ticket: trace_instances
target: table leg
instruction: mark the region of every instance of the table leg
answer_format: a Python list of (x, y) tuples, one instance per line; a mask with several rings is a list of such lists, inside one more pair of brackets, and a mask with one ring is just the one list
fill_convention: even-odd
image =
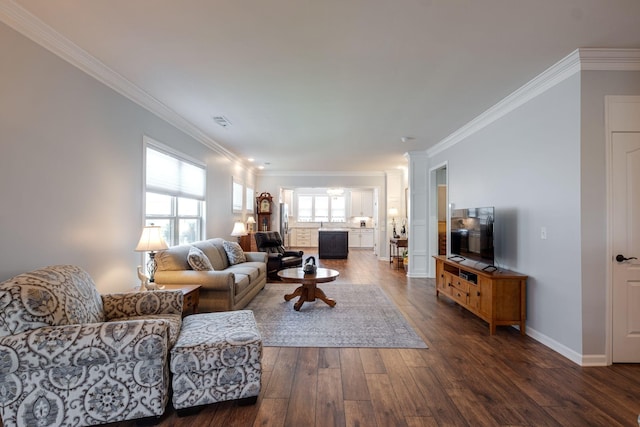
[(297, 296), (302, 296), (303, 286), (300, 286), (292, 293), (284, 296), (285, 301), (289, 301)]
[(300, 297), (296, 303), (294, 305), (294, 310), (299, 311), (303, 304), (305, 302), (309, 300), (309, 290), (307, 287), (303, 287), (301, 293)]
[(328, 298), (324, 292), (319, 288), (316, 287), (315, 292), (315, 298), (320, 299), (325, 302), (325, 303), (331, 307), (333, 307), (336, 305), (336, 301), (334, 299)]

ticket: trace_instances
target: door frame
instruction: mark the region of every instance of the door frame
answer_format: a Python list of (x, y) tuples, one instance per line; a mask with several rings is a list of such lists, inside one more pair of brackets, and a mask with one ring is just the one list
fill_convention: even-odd
[(613, 268), (612, 268), (614, 256), (613, 249), (613, 181), (612, 177), (613, 167), (613, 153), (612, 134), (616, 132), (629, 131), (640, 132), (640, 122), (635, 129), (621, 128), (618, 124), (620, 117), (615, 114), (616, 106), (620, 104), (640, 104), (640, 96), (605, 96), (605, 150), (606, 172), (606, 282), (606, 326), (605, 347), (606, 365), (612, 365), (613, 349)]
[[(430, 196), (429, 203), (429, 222), (428, 226), (430, 238), (428, 244), (429, 253), (432, 255), (438, 255), (438, 184), (436, 176), (438, 170), (445, 168), (446, 191), (447, 233), (449, 233), (449, 168), (448, 161), (444, 161), (429, 168), (429, 192)], [(432, 257), (429, 263), (429, 277), (435, 277), (435, 261)], [(449, 239), (447, 239), (447, 254), (449, 246)]]

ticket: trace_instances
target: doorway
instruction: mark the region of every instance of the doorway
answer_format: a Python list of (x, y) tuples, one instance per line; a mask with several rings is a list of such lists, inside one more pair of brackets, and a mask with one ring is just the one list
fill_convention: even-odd
[[(448, 178), (447, 163), (445, 162), (430, 169), (430, 191), (431, 195), (430, 200), (430, 223), (429, 227), (431, 239), (429, 245), (431, 254), (438, 255), (446, 255), (448, 246), (447, 238), (448, 222), (448, 199)], [(432, 264), (431, 277), (434, 273), (433, 261)]]

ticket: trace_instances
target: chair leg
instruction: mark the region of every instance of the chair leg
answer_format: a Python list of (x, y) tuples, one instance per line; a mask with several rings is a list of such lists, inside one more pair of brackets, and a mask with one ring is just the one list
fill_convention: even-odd
[(255, 405), (257, 402), (258, 396), (251, 396), (253, 397), (242, 398), (237, 401), (239, 406), (246, 406)]
[(190, 407), (176, 410), (176, 413), (179, 418), (197, 414), (198, 413), (202, 410), (203, 406), (196, 406), (194, 407)]
[(136, 427), (142, 427), (155, 426), (160, 424), (164, 415), (165, 414), (158, 416), (154, 416), (137, 419), (136, 418), (135, 423)]

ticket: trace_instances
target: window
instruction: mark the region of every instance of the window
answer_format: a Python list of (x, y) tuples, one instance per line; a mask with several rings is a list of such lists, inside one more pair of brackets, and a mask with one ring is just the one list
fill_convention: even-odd
[(313, 196), (298, 196), (298, 222), (309, 222), (313, 221)]
[(329, 196), (314, 196), (314, 221), (329, 222)]
[(346, 222), (346, 202), (344, 196), (335, 196), (331, 198), (331, 222)]
[(153, 224), (160, 226), (167, 244), (171, 246), (198, 241), (203, 238), (205, 183), (206, 174), (205, 167), (180, 157), (169, 150), (147, 143), (146, 150), (146, 182), (145, 205), (145, 219), (146, 225)]
[(254, 189), (247, 186), (246, 191), (246, 211), (250, 213), (254, 213), (255, 205), (255, 200)]
[(297, 206), (298, 222), (346, 222), (345, 196), (335, 196), (331, 197), (326, 195), (299, 195), (297, 199), (298, 201)]
[(243, 206), (243, 195), (244, 189), (243, 185), (233, 180), (232, 195), (232, 211), (236, 213), (242, 212)]

